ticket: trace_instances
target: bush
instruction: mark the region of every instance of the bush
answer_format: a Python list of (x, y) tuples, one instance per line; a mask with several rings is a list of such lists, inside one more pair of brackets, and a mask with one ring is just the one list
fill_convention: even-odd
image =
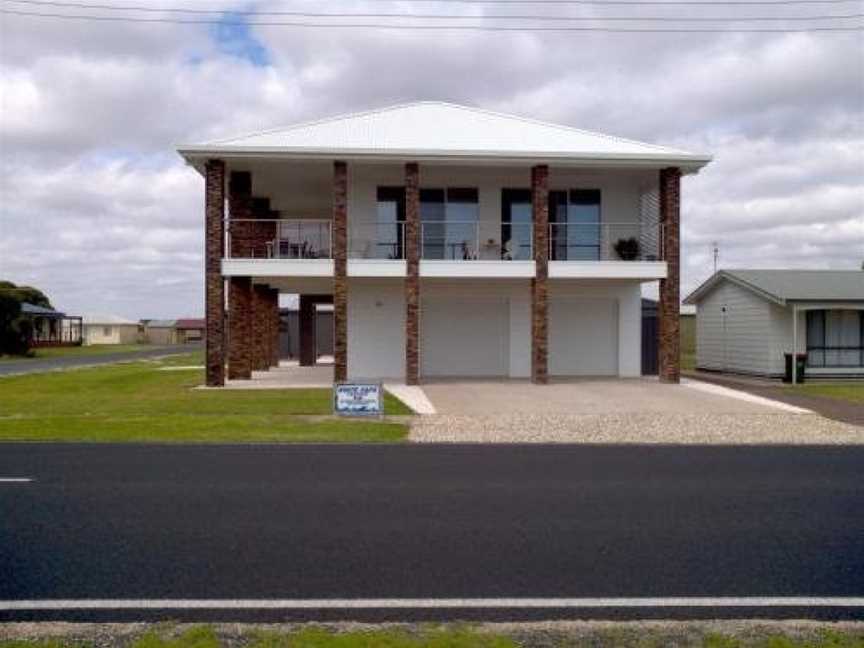
[(640, 245), (638, 240), (634, 237), (620, 239), (615, 243), (614, 248), (615, 251), (622, 260), (634, 260), (638, 258), (640, 253)]

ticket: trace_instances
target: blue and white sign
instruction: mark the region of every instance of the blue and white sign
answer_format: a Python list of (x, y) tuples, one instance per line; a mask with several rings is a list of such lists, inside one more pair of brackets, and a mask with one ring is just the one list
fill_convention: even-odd
[(337, 383), (334, 387), (334, 410), (336, 414), (345, 415), (374, 416), (383, 414), (383, 391), (380, 383)]

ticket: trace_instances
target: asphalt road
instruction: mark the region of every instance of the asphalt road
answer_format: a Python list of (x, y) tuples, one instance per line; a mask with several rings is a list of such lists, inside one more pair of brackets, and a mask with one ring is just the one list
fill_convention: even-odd
[(66, 369), (71, 368), (102, 365), (133, 360), (186, 353), (202, 348), (200, 344), (188, 344), (184, 345), (158, 346), (141, 350), (117, 352), (92, 355), (64, 356), (53, 358), (38, 358), (19, 360), (10, 360), (0, 363), (0, 375), (24, 374)]
[[(0, 619), (317, 619), (350, 618), (375, 619), (640, 617), (762, 617), (863, 618), (864, 607), (837, 605), (679, 605), (658, 603), (643, 607), (523, 604), (526, 599), (669, 597), (864, 597), (864, 447), (500, 446), (191, 446), (0, 444)], [(392, 607), (353, 609), (308, 603), (306, 608), (202, 605), (200, 609), (162, 609), (166, 599), (254, 600), (415, 599), (475, 599), (464, 608), (391, 602)], [(147, 599), (149, 609), (114, 609), (109, 602), (94, 610), (11, 610), (2, 602), (46, 599)], [(500, 601), (487, 610), (476, 599)], [(501, 599), (519, 599), (510, 608)], [(32, 482), (2, 481), (30, 477)]]

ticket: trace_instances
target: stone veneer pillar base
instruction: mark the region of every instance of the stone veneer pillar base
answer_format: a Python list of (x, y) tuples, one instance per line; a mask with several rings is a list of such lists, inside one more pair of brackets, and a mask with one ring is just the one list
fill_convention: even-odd
[(221, 270), (224, 242), (225, 166), (223, 160), (208, 160), (205, 167), (205, 297), (206, 331), (205, 341), (206, 355), (206, 385), (215, 387), (224, 386), (225, 376), (225, 288)]
[(347, 380), (348, 372), (347, 310), (348, 290), (347, 267), (347, 181), (347, 163), (335, 160), (333, 168), (333, 195), (332, 252), (334, 260), (334, 279), (333, 288), (334, 320), (334, 382), (343, 382)]
[(252, 369), (258, 371), (265, 371), (269, 369), (269, 343), (270, 339), (269, 330), (270, 315), (269, 310), (269, 288), (262, 285), (253, 285), (253, 312), (252, 335)]
[(271, 320), (270, 333), (270, 365), (278, 368), (281, 354), (280, 341), (280, 335), (281, 317), (279, 307), (279, 293), (278, 289), (270, 289), (270, 316)]
[(660, 381), (668, 383), (678, 383), (680, 379), (680, 181), (681, 173), (679, 168), (665, 168), (659, 172), (659, 187), (661, 234), (663, 242), (664, 259), (667, 265), (667, 277), (660, 280), (658, 312), (659, 316), (658, 351), (658, 372)]
[(405, 380), (408, 385), (419, 385), (419, 368), (420, 284), (419, 268), (420, 252), (419, 164), (409, 162), (405, 167), (405, 238), (406, 260), (405, 297)]
[(253, 294), (251, 279), (247, 277), (231, 277), (229, 281), (229, 307), (228, 320), (229, 324), (228, 345), (228, 379), (251, 379), (251, 329)]
[(548, 384), (548, 165), (539, 165), (532, 168), (532, 205), (534, 249), (534, 257), (537, 275), (531, 281), (532, 314), (531, 321), (531, 381), (536, 384)]

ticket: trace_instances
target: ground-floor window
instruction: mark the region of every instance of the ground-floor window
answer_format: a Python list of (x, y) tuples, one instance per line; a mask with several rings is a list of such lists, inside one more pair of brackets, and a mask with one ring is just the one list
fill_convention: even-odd
[(806, 316), (807, 329), (806, 334), (808, 361), (808, 366), (818, 368), (833, 368), (864, 367), (864, 311), (846, 310), (808, 310)]

